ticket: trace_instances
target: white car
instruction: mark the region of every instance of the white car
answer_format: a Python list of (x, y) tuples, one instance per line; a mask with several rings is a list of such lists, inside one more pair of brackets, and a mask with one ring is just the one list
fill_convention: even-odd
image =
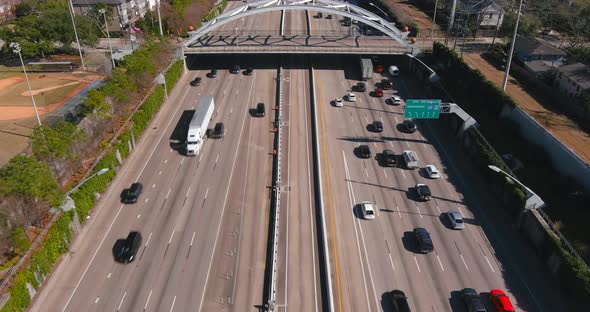
[(450, 221), (452, 228), (456, 230), (464, 229), (465, 225), (463, 217), (461, 213), (457, 211), (452, 210), (447, 212), (447, 215)]
[(402, 104), (402, 100), (400, 96), (396, 95), (393, 95), (390, 100), (393, 106), (394, 105), (400, 105)]
[(360, 207), (361, 205), (361, 211), (363, 218), (368, 220), (373, 219), (375, 219), (375, 209), (374, 204), (368, 201), (363, 201), (365, 202), (361, 202)]
[(433, 179), (437, 179), (440, 178), (440, 174), (437, 168), (433, 165), (427, 165), (425, 168), (427, 174), (429, 178)]
[(353, 93), (348, 93), (346, 96), (347, 101), (354, 102), (356, 102), (356, 95)]
[(334, 105), (337, 107), (343, 107), (343, 100), (340, 98), (336, 98), (334, 101)]

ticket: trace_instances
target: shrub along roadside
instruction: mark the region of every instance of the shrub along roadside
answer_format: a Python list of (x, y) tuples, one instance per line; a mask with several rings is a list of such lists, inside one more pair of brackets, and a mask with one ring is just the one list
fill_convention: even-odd
[[(500, 118), (500, 113), (505, 104), (513, 106), (517, 104), (505, 93), (488, 80), (477, 70), (470, 69), (457, 54), (439, 43), (435, 43), (433, 50), (434, 59), (440, 63), (438, 67), (444, 86), (461, 106), (465, 110), (479, 122), (481, 132), (497, 150), (511, 153), (524, 162), (527, 166), (519, 171), (519, 178), (527, 185), (533, 189), (551, 206), (565, 210), (575, 211), (577, 201), (569, 200), (576, 191), (582, 188), (561, 175), (552, 165), (547, 153), (540, 147), (530, 143), (518, 133), (518, 126), (511, 121)], [(576, 298), (580, 302), (590, 295), (590, 273), (586, 269), (583, 263), (569, 254), (557, 239), (554, 244), (559, 253), (559, 259), (561, 263), (557, 277), (562, 285), (568, 288)], [(520, 189), (513, 185), (506, 185), (506, 179), (500, 179), (490, 174), (490, 170), (483, 175), (491, 184), (501, 190), (505, 202), (510, 204), (511, 213), (521, 211), (524, 204), (524, 195)], [(488, 164), (497, 164), (484, 145), (480, 145), (481, 153), (476, 157)], [(580, 230), (588, 235), (583, 229), (585, 225), (585, 218), (578, 216), (581, 221)], [(570, 219), (568, 225), (572, 227), (580, 226), (574, 223), (575, 219)], [(586, 203), (584, 197), (580, 196), (579, 202)], [(467, 131), (469, 135), (477, 141), (477, 137)]]
[[(59, 257), (68, 250), (72, 237), (71, 223), (74, 215), (73, 211), (69, 211), (60, 216), (50, 229), (42, 245), (33, 255), (28, 265), (15, 276), (13, 285), (9, 288), (10, 298), (0, 310), (2, 312), (24, 311), (31, 304), (31, 298), (27, 286), (37, 289), (49, 272)], [(121, 134), (111, 149), (95, 166), (95, 171), (105, 168), (110, 168), (108, 172), (89, 180), (76, 192), (71, 196), (76, 204), (76, 210), (79, 220), (83, 222), (95, 203), (95, 194), (104, 192), (109, 184), (113, 179), (119, 166), (116, 156), (117, 149), (124, 160), (129, 154), (128, 142), (130, 138), (130, 129)], [(134, 134), (139, 137), (153, 117), (158, 111), (164, 100), (164, 91), (162, 86), (158, 86), (142, 105), (132, 118), (134, 122)], [(171, 90), (180, 77), (183, 71), (183, 61), (178, 61), (169, 68), (165, 75), (167, 86)]]

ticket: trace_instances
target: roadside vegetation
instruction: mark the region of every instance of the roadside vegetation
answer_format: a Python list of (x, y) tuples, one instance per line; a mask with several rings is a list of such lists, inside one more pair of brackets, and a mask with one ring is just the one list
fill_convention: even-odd
[[(117, 64), (108, 78), (99, 88), (90, 91), (81, 105), (79, 123), (60, 122), (54, 127), (42, 126), (34, 130), (31, 140), (31, 153), (14, 157), (0, 171), (0, 260), (3, 264), (0, 269), (9, 269), (29, 250), (33, 234), (37, 236), (54, 215), (58, 217), (40, 245), (26, 261), (24, 268), (13, 279), (9, 290), (10, 298), (0, 311), (23, 311), (29, 306), (32, 294), (30, 288), (37, 289), (60, 256), (68, 249), (73, 236), (71, 224), (75, 214), (83, 224), (99, 196), (103, 193), (131, 151), (132, 137), (136, 139), (142, 134), (165, 100), (164, 86), (152, 83), (157, 73), (163, 73), (169, 93), (183, 73), (183, 61), (175, 59), (173, 43), (167, 35), (177, 36), (186, 33), (186, 14), (198, 14), (197, 22), (206, 15), (206, 7), (211, 8), (214, 0), (181, 0), (163, 4), (164, 39), (160, 37), (156, 14), (149, 13), (136, 24), (142, 27), (145, 43)], [(24, 59), (44, 57), (52, 53), (72, 52), (73, 30), (66, 0), (50, 0), (46, 1), (24, 0), (17, 8), (17, 18), (0, 27), (0, 38), (6, 42), (20, 42)], [(82, 45), (93, 46), (99, 37), (103, 37), (104, 19), (98, 10), (106, 6), (100, 3), (85, 16), (75, 16)], [(110, 168), (106, 173), (92, 178), (71, 195), (76, 205), (76, 214), (72, 211), (63, 213), (57, 208), (63, 203), (65, 190), (71, 189), (77, 182), (103, 168)], [(7, 65), (14, 65), (15, 56), (6, 43), (0, 51), (0, 57)], [(101, 157), (92, 172), (86, 173), (97, 156)], [(113, 15), (107, 9), (107, 20)]]

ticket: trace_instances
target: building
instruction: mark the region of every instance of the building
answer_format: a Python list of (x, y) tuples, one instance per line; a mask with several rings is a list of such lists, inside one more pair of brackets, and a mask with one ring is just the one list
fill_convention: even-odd
[(567, 54), (561, 50), (539, 39), (535, 38), (524, 37), (519, 35), (516, 39), (514, 50), (515, 61), (525, 67), (526, 69), (537, 77), (547, 74), (551, 69), (555, 69), (562, 65), (565, 61)]
[(128, 25), (133, 23), (144, 16), (146, 12), (155, 8), (157, 0), (72, 0), (75, 14), (84, 14), (93, 8), (97, 4), (101, 2), (112, 8), (113, 18), (108, 25), (109, 31), (122, 31), (127, 28)]
[(556, 75), (554, 81), (554, 86), (558, 88), (563, 93), (571, 97), (576, 97), (581, 95), (585, 92), (590, 92), (590, 67), (580, 62), (562, 66), (556, 69)]
[(459, 0), (458, 9), (459, 7), (458, 14), (464, 15), (468, 15), (470, 19), (477, 17), (480, 29), (487, 29), (496, 30), (501, 27), (505, 13), (502, 7), (492, 0)]
[(21, 0), (0, 0), (0, 21), (3, 21), (7, 19), (14, 18), (15, 10), (15, 6), (21, 2)]

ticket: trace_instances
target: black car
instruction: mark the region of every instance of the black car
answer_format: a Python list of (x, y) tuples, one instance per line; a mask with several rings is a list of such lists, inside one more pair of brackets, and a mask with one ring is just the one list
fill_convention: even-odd
[(411, 310), (408, 303), (407, 298), (404, 292), (400, 290), (393, 290), (391, 293), (391, 298), (393, 307), (393, 311), (398, 312), (411, 312)]
[(380, 121), (375, 121), (371, 124), (371, 128), (373, 132), (383, 132), (383, 123)]
[(472, 288), (464, 288), (461, 292), (461, 297), (463, 301), (468, 309), (469, 312), (485, 312), (487, 311), (481, 299), (481, 298), (476, 290)]
[(384, 165), (389, 167), (393, 167), (397, 166), (397, 160), (396, 156), (393, 151), (389, 150), (384, 150), (382, 154), (383, 160)]
[(326, 17), (326, 19), (332, 19), (332, 15), (330, 14), (329, 13)]
[(211, 69), (211, 70), (206, 76), (209, 78), (216, 78), (217, 74), (217, 69)]
[(416, 125), (414, 121), (410, 119), (406, 120), (404, 120), (400, 125), (401, 129), (405, 132), (410, 133), (414, 133), (417, 129)]
[(371, 157), (371, 153), (370, 149), (368, 145), (360, 145), (357, 149), (357, 150), (359, 157), (364, 158), (369, 158)]
[(239, 65), (235, 65), (230, 69), (230, 73), (233, 74), (238, 74), (240, 71), (240, 67)]
[(248, 67), (244, 73), (244, 75), (245, 75), (249, 76), (252, 75), (253, 71), (253, 68), (252, 67)]
[(386, 79), (385, 79), (380, 82), (381, 89), (388, 90), (392, 90), (393, 88), (393, 84), (390, 80)]
[(366, 92), (366, 83), (362, 82), (358, 82), (353, 88), (353, 91), (362, 92)]
[(428, 253), (433, 251), (433, 243), (431, 239), (430, 234), (423, 228), (414, 228), (413, 232), (416, 242), (417, 247), (417, 251), (421, 253)]
[(142, 235), (138, 232), (133, 231), (129, 233), (127, 238), (123, 242), (119, 241), (115, 244), (114, 253), (115, 261), (122, 263), (129, 263), (135, 260), (136, 255), (141, 245), (142, 241)]
[(212, 138), (223, 138), (225, 131), (224, 124), (220, 122), (221, 123), (216, 123), (211, 135)]
[(423, 184), (417, 184), (415, 188), (419, 199), (423, 201), (427, 201), (431, 200), (431, 196), (432, 196), (430, 188), (427, 185)]
[(201, 77), (197, 77), (193, 79), (190, 83), (191, 86), (199, 86), (201, 83)]
[(136, 182), (131, 185), (130, 188), (124, 190), (121, 195), (121, 201), (124, 203), (133, 203), (137, 202), (138, 199), (141, 193), (142, 193), (143, 187), (141, 183)]
[(255, 111), (255, 115), (258, 117), (264, 117), (265, 115), (265, 107), (264, 103), (258, 103)]

